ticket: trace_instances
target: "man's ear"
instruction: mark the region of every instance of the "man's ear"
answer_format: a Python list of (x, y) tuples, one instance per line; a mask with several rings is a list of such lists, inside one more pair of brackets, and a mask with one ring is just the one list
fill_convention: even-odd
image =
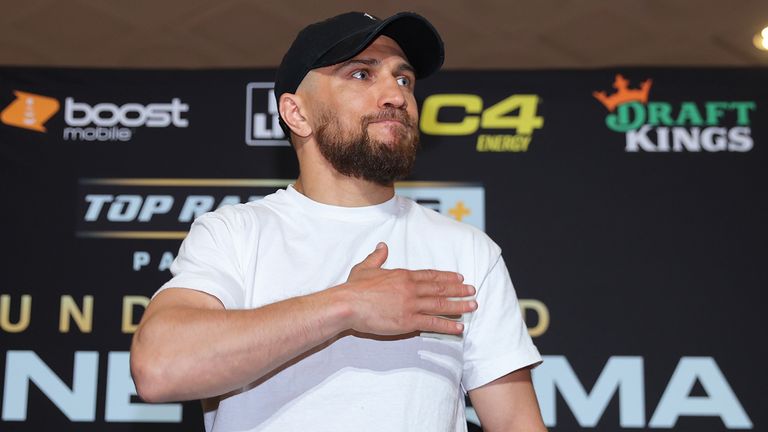
[(289, 127), (293, 133), (303, 138), (305, 138), (312, 133), (312, 127), (304, 116), (303, 113), (303, 107), (301, 98), (295, 94), (285, 93), (280, 96), (279, 107), (280, 114), (284, 121)]

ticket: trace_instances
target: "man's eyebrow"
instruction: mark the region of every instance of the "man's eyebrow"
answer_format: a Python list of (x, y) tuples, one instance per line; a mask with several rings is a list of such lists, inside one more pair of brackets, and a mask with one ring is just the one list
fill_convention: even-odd
[(347, 66), (354, 64), (361, 64), (369, 66), (377, 66), (380, 62), (379, 60), (371, 58), (354, 58), (338, 64), (333, 70), (339, 70)]
[(416, 71), (415, 71), (414, 67), (407, 63), (402, 63), (398, 68), (397, 70), (400, 71), (407, 71), (415, 75), (416, 75)]
[[(358, 64), (370, 66), (378, 66), (381, 62), (380, 60), (372, 58), (354, 58), (338, 64), (334, 67), (334, 71), (337, 71), (350, 65), (356, 65)], [(415, 75), (416, 71), (409, 63), (404, 62), (398, 66), (397, 71), (399, 72), (403, 71), (407, 71)]]

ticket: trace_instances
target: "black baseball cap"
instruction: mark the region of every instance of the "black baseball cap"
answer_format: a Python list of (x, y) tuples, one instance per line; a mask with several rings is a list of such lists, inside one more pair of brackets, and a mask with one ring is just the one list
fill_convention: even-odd
[[(275, 96), (278, 102), (282, 93), (294, 93), (303, 79), (310, 70), (335, 64), (348, 60), (362, 51), (380, 35), (385, 35), (395, 40), (403, 51), (409, 62), (414, 68), (417, 79), (424, 78), (439, 70), (444, 60), (444, 47), (443, 42), (437, 31), (427, 19), (413, 12), (401, 12), (383, 20), (370, 14), (361, 12), (349, 12), (309, 25), (300, 32), (283, 58), (276, 75), (275, 84)], [(280, 124), (288, 137), (290, 130), (280, 117)]]

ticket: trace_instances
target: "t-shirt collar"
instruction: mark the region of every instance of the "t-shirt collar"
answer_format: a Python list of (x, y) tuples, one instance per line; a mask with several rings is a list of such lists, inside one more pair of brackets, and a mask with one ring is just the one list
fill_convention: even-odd
[(318, 202), (311, 199), (295, 189), (293, 185), (288, 185), (286, 192), (291, 202), (298, 206), (307, 213), (334, 219), (351, 221), (358, 220), (368, 220), (385, 219), (398, 214), (401, 208), (401, 204), (396, 195), (382, 203), (368, 206), (354, 207), (348, 207), (331, 205)]

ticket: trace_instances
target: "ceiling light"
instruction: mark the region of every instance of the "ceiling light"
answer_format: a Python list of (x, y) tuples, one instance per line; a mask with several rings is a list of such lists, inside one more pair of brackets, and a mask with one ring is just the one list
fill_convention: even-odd
[(768, 51), (768, 27), (765, 27), (762, 31), (754, 36), (753, 41), (755, 47), (759, 49), (764, 51)]

